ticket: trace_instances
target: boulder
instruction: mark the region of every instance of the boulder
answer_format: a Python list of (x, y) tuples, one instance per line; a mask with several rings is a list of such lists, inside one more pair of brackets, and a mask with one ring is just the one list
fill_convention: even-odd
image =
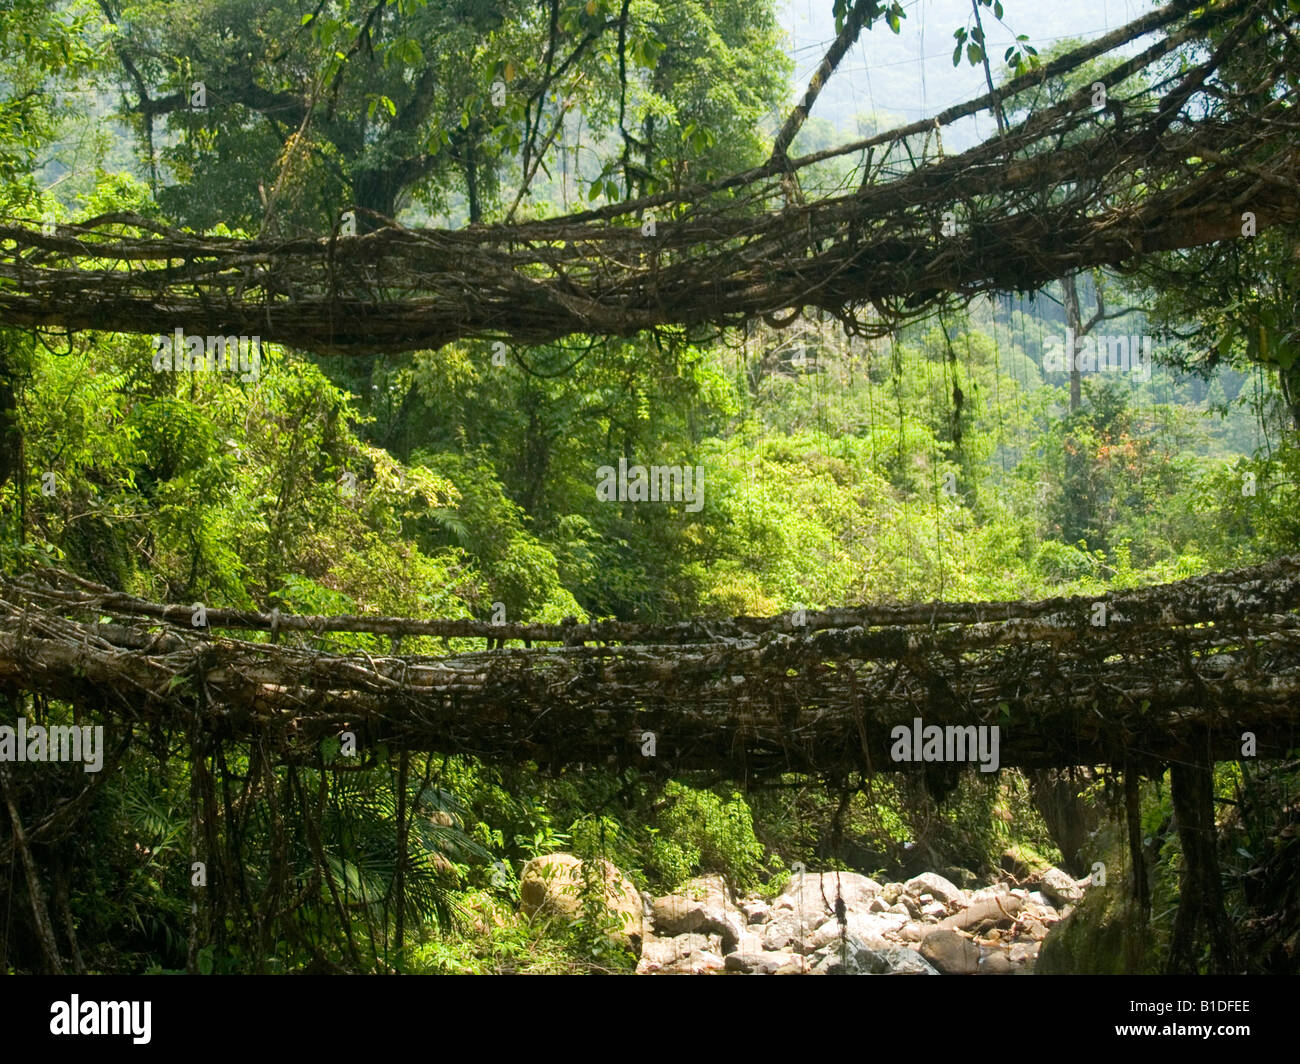
[(652, 906), (655, 934), (668, 937), (698, 932), (719, 934), (726, 952), (734, 952), (747, 925), (737, 908), (725, 906), (718, 895), (714, 894), (701, 901), (674, 894), (655, 899)]
[(1035, 877), (1036, 881), (1035, 885), (1040, 893), (1044, 895), (1055, 905), (1072, 904), (1081, 900), (1084, 894), (1083, 886), (1066, 873), (1055, 867), (1050, 867)]
[(778, 952), (754, 951), (756, 952), (737, 952), (727, 955), (724, 963), (727, 971), (745, 974), (774, 974), (778, 969), (798, 962), (794, 954)]
[[(1046, 920), (1036, 921), (1038, 934), (1030, 936), (1043, 940), (1034, 967), (1035, 974), (1152, 974), (1162, 971), (1165, 961), (1158, 939), (1145, 932), (1136, 908), (1132, 903), (1123, 877), (1113, 876), (1106, 886), (1092, 886), (1066, 917), (1055, 922), (1044, 935)], [(1099, 849), (1100, 857), (1112, 868), (1121, 866), (1126, 845), (1117, 829), (1107, 844)]]
[(975, 873), (968, 869), (960, 866), (948, 866), (942, 870), (943, 876), (951, 882), (959, 886), (963, 889), (968, 890), (976, 884), (977, 880)]
[(970, 904), (960, 912), (939, 921), (939, 928), (955, 930), (964, 930), (973, 929), (986, 924), (997, 924), (1009, 922), (1023, 906), (1021, 899), (1009, 893), (999, 894), (982, 891), (971, 897)]
[(831, 944), (823, 946), (810, 957), (810, 962), (817, 974), (836, 975), (870, 975), (875, 962), (875, 951), (866, 944), (851, 937), (842, 942), (838, 940)]
[(709, 949), (709, 941), (704, 935), (691, 934), (664, 938), (651, 935), (647, 936), (642, 945), (641, 955), (637, 970), (639, 975), (659, 971), (664, 967), (693, 952)]
[(838, 891), (848, 911), (865, 910), (873, 899), (883, 891), (881, 885), (868, 877), (857, 873), (832, 871), (820, 873), (808, 873), (793, 876), (782, 895), (772, 904), (775, 910), (785, 909), (810, 913), (833, 913)]
[(637, 974), (700, 974), (706, 972), (723, 970), (723, 960), (719, 954), (720, 946), (717, 937), (697, 934), (687, 934), (669, 938), (647, 937), (642, 946), (641, 958), (637, 968)]
[[(885, 937), (896, 933), (904, 924), (904, 918), (893, 914), (876, 914), (856, 912), (847, 914), (844, 934), (871, 949), (887, 948)], [(838, 920), (832, 917), (826, 921), (804, 938), (803, 942), (792, 947), (798, 952), (813, 952), (840, 941), (841, 930)]]
[(850, 937), (843, 945), (837, 943), (820, 951), (814, 968), (819, 974), (838, 975), (870, 975), (939, 974), (917, 951), (903, 947), (886, 945), (875, 949), (858, 939)]
[(801, 940), (824, 921), (825, 914), (820, 909), (814, 914), (806, 914), (802, 919), (797, 912), (778, 910), (771, 921), (763, 927), (763, 936), (764, 948), (770, 951), (778, 951), (786, 949)]
[(725, 970), (725, 960), (718, 952), (707, 950), (700, 950), (679, 958), (662, 969), (659, 974), (684, 974), (695, 975), (717, 973)]
[(980, 952), (979, 947), (973, 940), (957, 931), (946, 929), (936, 929), (927, 935), (921, 945), (921, 955), (942, 973), (951, 975), (964, 974), (974, 974), (979, 970)]
[(876, 955), (885, 966), (886, 969), (875, 974), (900, 975), (939, 975), (938, 971), (916, 950), (900, 946), (890, 946), (883, 950), (877, 950)]
[[(558, 853), (532, 859), (523, 868), (520, 878), (520, 909), (529, 918), (551, 918), (574, 919), (581, 911), (583, 882), (583, 862), (573, 854)], [(605, 903), (620, 922), (621, 931), (614, 936), (619, 942), (636, 951), (642, 941), (644, 929), (642, 899), (630, 880), (609, 861), (602, 861), (603, 874), (595, 877), (595, 887), (602, 888)]]
[(1012, 945), (1010, 951), (1010, 959), (1013, 964), (1019, 965), (1032, 966), (1037, 958), (1039, 950), (1039, 942), (1017, 942)]
[(696, 901), (704, 902), (719, 907), (737, 908), (734, 897), (723, 876), (714, 874), (695, 877), (689, 880), (676, 893)]
[(734, 909), (726, 910), (709, 910), (707, 914), (708, 918), (704, 926), (706, 931), (717, 933), (721, 937), (724, 953), (735, 951), (739, 946), (742, 936), (749, 934), (743, 915)]
[(1008, 975), (1013, 973), (1014, 969), (1007, 952), (999, 948), (981, 949), (978, 970), (979, 974), (996, 975)]
[(926, 892), (950, 909), (964, 907), (967, 902), (964, 891), (948, 880), (934, 873), (928, 872), (911, 878), (905, 885), (907, 893), (917, 896)]
[(667, 895), (652, 900), (652, 916), (655, 934), (662, 937), (673, 937), (700, 931), (705, 919), (705, 907), (701, 903), (679, 895)]

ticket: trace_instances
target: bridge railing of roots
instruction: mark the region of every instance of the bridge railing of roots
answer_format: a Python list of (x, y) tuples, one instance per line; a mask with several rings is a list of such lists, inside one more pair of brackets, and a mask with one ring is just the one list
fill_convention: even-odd
[[(1146, 906), (1136, 782), (1169, 769), (1186, 870), (1170, 966), (1193, 970), (1197, 923), (1209, 927), (1216, 969), (1234, 970), (1234, 949), (1223, 911), (1215, 842), (1211, 767), (1219, 760), (1284, 757), (1300, 743), (1300, 555), (1263, 565), (1093, 598), (861, 607), (659, 625), (606, 621), (563, 625), (357, 616), (300, 616), (149, 602), (56, 570), (38, 570), (0, 584), (0, 688), (12, 701), (28, 692), (62, 700), (106, 723), (110, 773), (135, 738), (187, 745), (194, 774), (194, 829), (214, 841), (219, 816), (213, 779), (223, 748), (244, 747), (265, 765), (321, 766), (322, 743), (349, 734), (361, 750), (422, 751), (462, 754), (554, 772), (586, 766), (634, 766), (651, 775), (702, 771), (757, 787), (797, 772), (851, 792), (879, 773), (916, 769), (950, 781), (958, 769), (949, 735), (959, 735), (968, 768), (1112, 765), (1125, 776), (1135, 888)], [(447, 642), (445, 654), (388, 654), (327, 648), (342, 633)], [(35, 834), (70, 830), (99, 780), (38, 823)], [(13, 845), (23, 851), (29, 879), (37, 873), (12, 803)], [(452, 640), (486, 640), (484, 650), (451, 649)], [(938, 727), (945, 738), (927, 753), (927, 729)]]
[[(998, 767), (1042, 768), (1104, 764), (1155, 768), (1176, 760), (1225, 760), (1243, 756), (1282, 757), (1295, 745), (1300, 692), (1300, 555), (1266, 565), (1091, 598), (864, 607), (661, 625), (608, 621), (567, 625), (353, 616), (297, 616), (146, 602), (59, 571), (43, 570), (0, 584), (0, 684), (94, 708), (123, 727), (159, 725), (183, 730), (197, 721), (217, 739), (258, 742), (292, 760), (342, 732), (395, 749), (454, 752), (551, 768), (612, 763), (665, 773), (706, 770), (755, 784), (791, 772), (841, 779), (911, 768), (897, 756), (896, 728), (913, 724), (999, 727)], [(485, 640), (491, 649), (403, 655), (325, 648), (334, 633), (366, 633), (390, 639)], [(654, 734), (654, 757), (642, 754), (646, 732)], [(240, 631), (266, 633), (250, 640), (217, 633)]]
[[(154, 220), (121, 213), (46, 228), (18, 218), (0, 220), (0, 323), (13, 326), (257, 337), (318, 352), (366, 353), (429, 349), (472, 337), (539, 345), (571, 335), (625, 336), (662, 326), (697, 328), (736, 325), (758, 316), (785, 325), (805, 307), (830, 313), (860, 335), (881, 337), (950, 303), (991, 291), (1031, 291), (1080, 268), (1127, 265), (1151, 253), (1242, 238), (1300, 218), (1300, 114), (1287, 95), (1300, 70), (1298, 20), (1265, 0), (1231, 0), (1208, 6), (1177, 0), (987, 93), (921, 121), (799, 158), (786, 153), (818, 95), (862, 27), (869, 3), (859, 0), (763, 165), (716, 180), (562, 216), (446, 230), (407, 228), (388, 218), (361, 216), (375, 231), (323, 236), (266, 232), (251, 240), (180, 231)], [(943, 130), (986, 110), (999, 115), (999, 134), (963, 152), (944, 154)], [(1109, 66), (1057, 102), (1007, 115), (1053, 79), (1079, 79), (1086, 63), (1109, 61)], [(852, 160), (854, 188), (815, 195), (817, 165)]]

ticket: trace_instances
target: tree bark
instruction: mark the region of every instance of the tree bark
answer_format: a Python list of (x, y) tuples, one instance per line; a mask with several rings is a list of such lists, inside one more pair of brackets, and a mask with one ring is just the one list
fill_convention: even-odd
[(1151, 898), (1143, 849), (1140, 810), (1140, 776), (1128, 765), (1123, 768), (1125, 793), (1125, 812), (1131, 871), (1131, 897), (1136, 905), (1137, 913), (1135, 921), (1138, 933), (1128, 940), (1127, 966), (1130, 973), (1138, 972), (1145, 958), (1151, 915)]
[[(1067, 337), (1072, 337), (1076, 345), (1083, 337), (1083, 332), (1077, 288), (1077, 274), (1071, 271), (1062, 279), (1063, 302), (1066, 315)], [(1081, 406), (1081, 372), (1078, 366), (1074, 346), (1067, 343), (1065, 350), (1070, 376), (1070, 397), (1069, 412), (1074, 415)]]
[(1178, 833), (1183, 852), (1184, 869), (1180, 885), (1180, 896), (1168, 961), (1168, 974), (1197, 974), (1197, 929), (1203, 924), (1208, 932), (1210, 947), (1210, 969), (1213, 974), (1234, 974), (1237, 969), (1231, 928), (1226, 915), (1217, 856), (1217, 834), (1213, 805), (1213, 766), (1202, 759), (1193, 763), (1174, 761), (1170, 766), (1171, 793)]
[(41, 947), (47, 974), (62, 975), (64, 971), (35, 860), (28, 844), (22, 822), (10, 788), (8, 774), (4, 768), (0, 767), (0, 786), (8, 812), (15, 846), (18, 850), (24, 871), (33, 915), (34, 929)]
[(1052, 839), (1062, 853), (1062, 867), (1076, 878), (1082, 878), (1091, 866), (1082, 852), (1090, 832), (1097, 827), (1097, 815), (1081, 797), (1080, 792), (1092, 780), (1076, 781), (1065, 773), (1053, 770), (1033, 771), (1029, 775), (1033, 804), (1042, 817)]

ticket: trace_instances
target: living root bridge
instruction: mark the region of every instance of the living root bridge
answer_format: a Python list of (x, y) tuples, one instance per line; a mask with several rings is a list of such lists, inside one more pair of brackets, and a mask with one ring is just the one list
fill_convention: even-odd
[[(378, 230), (358, 235), (245, 240), (182, 232), (131, 215), (112, 215), (44, 232), (25, 219), (0, 220), (0, 324), (159, 334), (247, 335), (319, 352), (371, 353), (423, 349), (475, 337), (541, 344), (572, 335), (627, 336), (659, 326), (719, 327), (808, 307), (831, 313), (857, 334), (881, 337), (951, 301), (993, 291), (1029, 291), (1085, 267), (1123, 266), (1153, 253), (1244, 237), (1242, 214), (1253, 214), (1255, 229), (1300, 220), (1300, 113), (1285, 91), (1300, 78), (1300, 20), (1262, 1), (1232, 0), (1202, 7), (1178, 0), (991, 93), (916, 123), (798, 159), (777, 150), (766, 164), (716, 181), (562, 217), (452, 231), (407, 229), (388, 219), (370, 218)], [(942, 154), (941, 129), (1101, 57), (1113, 63), (1097, 78), (1109, 92), (1108, 110), (1098, 112), (1091, 85), (1030, 114), (1000, 135), (957, 156)], [(797, 183), (819, 162), (856, 156), (855, 191), (804, 200)], [(1220, 75), (1227, 60), (1269, 73), (1244, 89)], [(1131, 89), (1125, 81), (1149, 69), (1153, 88)], [(1151, 35), (1156, 39), (1133, 56), (1121, 50)], [(1184, 55), (1187, 68), (1171, 75), (1163, 64)], [(951, 237), (942, 232), (947, 211), (957, 228)]]
[[(251, 741), (287, 760), (314, 759), (319, 741), (349, 729), (364, 746), (460, 753), (517, 764), (531, 759), (546, 768), (613, 762), (662, 773), (703, 770), (754, 783), (792, 771), (835, 778), (912, 768), (889, 757), (895, 725), (999, 726), (1001, 765), (1033, 768), (1110, 763), (1156, 773), (1167, 762), (1205, 763), (1243, 757), (1243, 732), (1253, 733), (1257, 757), (1281, 757), (1300, 743), (1300, 555), (1269, 564), (1091, 599), (847, 608), (809, 614), (798, 628), (789, 616), (657, 626), (609, 622), (569, 626), (356, 617), (298, 617), (210, 609), (208, 631), (190, 628), (190, 608), (147, 603), (56, 571), (41, 571), (0, 585), (0, 688), (41, 693), (103, 712), (110, 746), (114, 725), (186, 730), (197, 723), (216, 741)], [(380, 656), (319, 649), (325, 632), (566, 642), (435, 655)], [(218, 637), (212, 628), (270, 631), (274, 642)], [(655, 733), (655, 757), (641, 754), (644, 732)]]

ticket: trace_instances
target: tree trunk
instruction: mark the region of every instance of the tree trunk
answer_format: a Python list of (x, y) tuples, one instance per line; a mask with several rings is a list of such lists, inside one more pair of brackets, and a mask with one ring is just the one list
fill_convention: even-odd
[(379, 228), (379, 223), (370, 215), (362, 212), (373, 212), (385, 218), (393, 218), (397, 210), (396, 204), (401, 191), (399, 183), (391, 173), (382, 169), (362, 172), (353, 183), (354, 207), (360, 208), (356, 220), (357, 233), (369, 232)]
[(1197, 930), (1202, 923), (1209, 932), (1211, 954), (1210, 965), (1212, 974), (1234, 974), (1236, 970), (1231, 928), (1225, 911), (1217, 855), (1217, 834), (1213, 805), (1213, 764), (1173, 761), (1170, 768), (1171, 794), (1184, 861), (1184, 868), (1180, 883), (1180, 896), (1168, 958), (1168, 974), (1197, 974)]
[(1131, 871), (1131, 899), (1136, 907), (1135, 923), (1137, 932), (1126, 941), (1126, 965), (1131, 974), (1139, 973), (1146, 957), (1151, 915), (1151, 895), (1143, 849), (1140, 809), (1140, 777), (1130, 765), (1123, 767), (1125, 795), (1125, 816)]
[[(1088, 522), (1086, 491), (1087, 475), (1087, 458), (1073, 432), (1068, 432), (1064, 441), (1063, 499), (1064, 509), (1061, 533), (1063, 541), (1072, 546), (1086, 538)], [(1070, 377), (1069, 416), (1074, 417), (1081, 408), (1081, 372), (1077, 360), (1077, 346), (1083, 334), (1077, 287), (1077, 275), (1071, 271), (1062, 281), (1063, 301), (1066, 313), (1067, 341), (1065, 351)]]
[[(1063, 302), (1066, 315), (1067, 337), (1073, 337), (1075, 345), (1083, 338), (1082, 325), (1077, 288), (1077, 274), (1071, 272), (1062, 279)], [(1070, 401), (1069, 410), (1072, 415), (1081, 407), (1081, 372), (1077, 365), (1076, 351), (1073, 345), (1067, 343), (1065, 350), (1070, 376)]]
[(1289, 367), (1285, 368), (1279, 368), (1278, 374), (1280, 387), (1292, 419), (1292, 428), (1300, 432), (1300, 358)]
[[(16, 394), (7, 360), (2, 350), (0, 350), (0, 487), (12, 477), (20, 478), (20, 452)], [(6, 342), (0, 339), (0, 344)]]
[(0, 767), (0, 790), (3, 794), (11, 825), (12, 838), (23, 867), (33, 916), (33, 927), (40, 945), (47, 974), (62, 975), (64, 971), (35, 860), (27, 841), (26, 836), (5, 770)]
[(1032, 799), (1035, 807), (1042, 817), (1052, 839), (1062, 854), (1062, 867), (1076, 878), (1081, 878), (1090, 871), (1091, 863), (1084, 851), (1089, 835), (1099, 825), (1096, 811), (1080, 797), (1082, 790), (1093, 782), (1089, 778), (1075, 779), (1069, 773), (1052, 770), (1029, 772)]

